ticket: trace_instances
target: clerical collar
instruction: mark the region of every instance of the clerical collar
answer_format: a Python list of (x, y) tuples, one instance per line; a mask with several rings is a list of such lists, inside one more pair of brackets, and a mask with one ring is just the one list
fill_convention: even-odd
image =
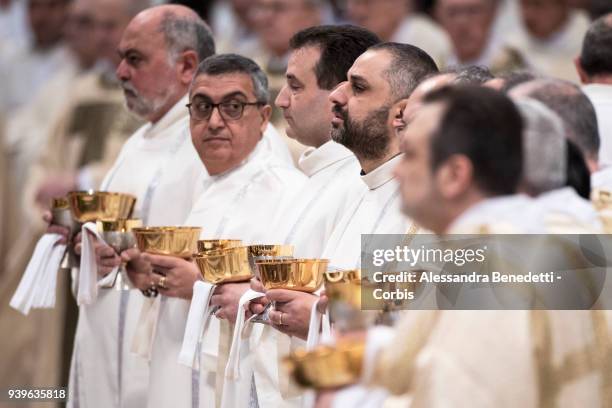
[(352, 152), (343, 146), (331, 140), (316, 148), (308, 148), (300, 157), (298, 161), (298, 166), (303, 173), (308, 177), (310, 177), (324, 169), (338, 162), (354, 156)]
[(374, 190), (387, 183), (393, 179), (393, 171), (401, 159), (404, 154), (398, 154), (389, 160), (367, 174), (362, 170), (360, 174), (362, 181), (367, 185), (370, 190)]

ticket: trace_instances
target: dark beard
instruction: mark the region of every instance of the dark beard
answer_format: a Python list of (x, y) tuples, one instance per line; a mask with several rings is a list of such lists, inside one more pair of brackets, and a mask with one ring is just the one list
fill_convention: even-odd
[(334, 105), (333, 110), (343, 118), (343, 125), (339, 127), (332, 127), (331, 132), (331, 136), (334, 141), (343, 145), (350, 150), (356, 155), (363, 159), (374, 160), (382, 158), (386, 154), (389, 143), (389, 132), (387, 124), (390, 107), (385, 106), (370, 113), (362, 123), (358, 123), (350, 119), (347, 112), (341, 109), (338, 105)]

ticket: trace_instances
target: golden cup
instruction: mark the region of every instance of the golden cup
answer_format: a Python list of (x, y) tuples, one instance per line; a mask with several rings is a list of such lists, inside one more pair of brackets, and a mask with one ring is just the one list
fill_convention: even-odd
[[(136, 241), (132, 230), (136, 228), (142, 227), (142, 220), (138, 219), (121, 219), (117, 220), (98, 220), (96, 223), (98, 231), (104, 240), (118, 255), (125, 250), (136, 246)], [(118, 290), (127, 290), (131, 289), (125, 268), (125, 263), (122, 263), (120, 268), (117, 271), (115, 277), (111, 283), (103, 288), (114, 288)]]
[(325, 259), (274, 259), (256, 261), (259, 273), (259, 277), (263, 285), (267, 290), (272, 289), (285, 289), (294, 290), (311, 293), (317, 290), (323, 284), (323, 276), (327, 268), (329, 260)]
[(79, 225), (72, 216), (68, 200), (66, 197), (57, 197), (52, 199), (51, 211), (52, 213), (52, 224), (59, 225), (65, 227), (69, 229), (71, 235), (79, 231)]
[(135, 228), (133, 231), (139, 250), (150, 254), (171, 256), (183, 258), (191, 258), (196, 252), (198, 239), (201, 231), (201, 227), (177, 226), (164, 226), (160, 227), (155, 227)]
[(198, 254), (194, 259), (201, 273), (204, 280), (213, 284), (249, 281), (253, 275), (249, 263), (249, 256), (248, 247), (243, 246), (230, 248)]
[(198, 240), (197, 245), (198, 253), (206, 253), (210, 251), (216, 251), (235, 247), (239, 247), (243, 244), (241, 240), (233, 239), (209, 239), (205, 240)]
[(128, 219), (131, 215), (137, 197), (128, 194), (96, 191), (74, 191), (67, 194), (72, 215), (78, 222), (83, 223), (100, 220), (109, 220)]
[(256, 259), (262, 257), (292, 257), (293, 255), (294, 247), (291, 245), (269, 244), (271, 245), (250, 245), (249, 248), (250, 255)]
[(339, 342), (334, 346), (322, 345), (311, 351), (298, 350), (284, 358), (284, 364), (290, 375), (299, 386), (319, 390), (342, 387), (358, 382), (361, 377), (365, 345), (362, 341), (344, 340)]
[(334, 323), (336, 328), (339, 332), (346, 332), (364, 330), (375, 322), (380, 314), (379, 310), (362, 310), (362, 302), (365, 301), (365, 305), (372, 309), (384, 309), (384, 304), (380, 301), (376, 300), (371, 296), (364, 300), (365, 296), (372, 293), (373, 287), (368, 291), (362, 291), (362, 285), (368, 286), (368, 281), (362, 278), (360, 269), (349, 270), (326, 271), (325, 276), (325, 293), (329, 300), (328, 307), (330, 318)]
[(337, 302), (342, 302), (357, 310), (361, 310), (361, 270), (359, 269), (349, 270), (326, 271), (324, 277), (325, 293), (329, 300), (330, 306)]

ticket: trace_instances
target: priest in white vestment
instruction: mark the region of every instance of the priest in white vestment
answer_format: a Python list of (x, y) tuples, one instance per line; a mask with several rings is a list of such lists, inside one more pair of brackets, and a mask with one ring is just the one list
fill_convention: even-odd
[[(283, 202), (273, 221), (274, 239), (270, 242), (293, 245), (296, 258), (320, 258), (329, 237), (342, 216), (364, 189), (358, 176), (360, 168), (356, 158), (350, 150), (331, 140), (332, 105), (328, 97), (335, 86), (346, 79), (346, 73), (356, 58), (370, 46), (378, 42), (377, 36), (364, 29), (351, 26), (319, 26), (300, 31), (291, 38), (290, 45), (291, 50), (286, 73), (286, 82), (274, 102), (282, 110), (288, 125), (287, 134), (309, 148), (299, 159), (298, 166), (309, 179), (294, 199)], [(292, 314), (295, 325), (279, 327), (280, 331), (269, 326), (255, 325), (251, 334), (250, 349), (256, 353), (254, 368), (254, 386), (259, 406), (298, 406), (301, 402), (301, 392), (290, 392), (280, 362), (283, 355), (295, 344), (305, 345), (299, 338), (306, 339), (312, 306), (319, 296), (293, 291), (282, 291), (291, 297)], [(252, 303), (251, 308), (255, 313), (260, 312), (268, 300), (264, 297)], [(254, 290), (263, 291), (261, 285), (253, 284)]]
[[(276, 156), (263, 137), (271, 110), (268, 101), (267, 81), (263, 72), (253, 61), (241, 56), (226, 54), (208, 58), (200, 65), (190, 90), (191, 137), (207, 173), (203, 178), (191, 180), (200, 186), (201, 192), (184, 225), (202, 227), (201, 239), (229, 238), (242, 240), (244, 245), (269, 243), (273, 236), (272, 220), (281, 203), (293, 196), (301, 187), (305, 178), (299, 171)], [(145, 254), (141, 258), (153, 264), (154, 275), (147, 266), (130, 270), (135, 282), (142, 282), (145, 289), (152, 279), (160, 290), (162, 302), (151, 354), (151, 373), (149, 385), (149, 407), (190, 407), (194, 406), (207, 407), (218, 405), (222, 398), (225, 362), (227, 358), (223, 351), (228, 349), (239, 299), (248, 288), (248, 283), (226, 284), (218, 286), (211, 297), (210, 305), (220, 307), (210, 322), (195, 356), (185, 366), (178, 362), (181, 352), (194, 285), (201, 278), (195, 263), (175, 258)], [(251, 375), (242, 377), (236, 388), (237, 394), (229, 397), (248, 402), (250, 397)], [(247, 362), (243, 362), (243, 371), (251, 372)], [(134, 250), (131, 257), (141, 257)]]
[(330, 258), (330, 268), (352, 269), (361, 267), (361, 234), (405, 234), (417, 228), (400, 213), (398, 185), (392, 173), (395, 166), (401, 159), (399, 148), (399, 139), (391, 132), (389, 113), (392, 104), (408, 97), (419, 82), (426, 76), (438, 72), (435, 63), (425, 52), (411, 45), (394, 43), (385, 43), (372, 47), (355, 61), (348, 73), (349, 81), (340, 85), (329, 97), (333, 104), (332, 139), (353, 151), (362, 166), (361, 178), (366, 187), (335, 228), (323, 252), (323, 258)]
[(32, 34), (26, 43), (7, 44), (1, 52), (0, 65), (0, 111), (11, 112), (28, 102), (55, 74), (64, 70), (73, 68), (77, 63), (72, 52), (63, 40), (63, 31), (67, 22), (69, 3), (64, 1), (52, 2), (37, 0), (29, 0), (27, 9), (27, 18)]
[[(583, 40), (581, 54), (575, 60), (575, 64), (582, 83), (582, 90), (591, 101), (596, 111), (601, 143), (599, 154), (600, 168), (604, 169), (612, 165), (612, 62), (612, 51), (609, 43), (612, 36), (612, 15), (608, 14), (592, 23)], [(612, 182), (608, 181), (608, 188), (612, 188)]]
[(582, 227), (585, 232), (600, 232), (603, 228), (597, 212), (589, 200), (580, 196), (573, 187), (567, 186), (568, 162), (568, 150), (562, 121), (557, 114), (540, 102), (529, 98), (516, 98), (515, 102), (520, 111), (524, 121), (523, 138), (524, 164), (520, 190), (525, 193), (535, 198), (534, 203), (538, 205), (543, 212), (541, 221), (546, 225), (546, 230), (551, 233), (568, 233)]
[[(127, 193), (137, 196), (136, 207), (133, 216), (142, 219), (145, 225), (179, 224), (184, 222), (195, 199), (199, 186), (185, 181), (201, 178), (204, 172), (189, 136), (186, 92), (200, 60), (214, 53), (214, 43), (210, 31), (203, 21), (190, 9), (180, 6), (160, 6), (140, 12), (128, 25), (119, 46), (121, 58), (117, 73), (123, 87), (129, 109), (149, 121), (126, 142), (117, 160), (102, 183), (102, 190)], [(80, 308), (71, 372), (70, 387), (71, 391), (70, 406), (91, 407), (145, 407), (148, 399), (148, 362), (130, 352), (131, 341), (144, 297), (138, 290), (123, 291), (100, 290), (97, 300)], [(102, 276), (119, 263), (119, 257), (108, 247), (96, 245), (98, 275)], [(166, 33), (160, 29), (165, 24), (173, 24), (188, 32), (200, 32), (188, 43), (176, 44), (174, 36), (166, 39), (166, 35), (182, 36), (182, 31)]]
[[(321, 396), (319, 407), (421, 406), (542, 406), (561, 400), (572, 406), (586, 401), (597, 406), (603, 397), (598, 381), (605, 380), (604, 367), (590, 364), (587, 371), (573, 371), (559, 363), (565, 358), (576, 358), (580, 361), (589, 361), (604, 350), (596, 333), (608, 329), (604, 311), (409, 311), (391, 334), (376, 328), (368, 334), (367, 341), (371, 347), (364, 360), (365, 386), (350, 387), (342, 391)], [(470, 233), (525, 233), (530, 225), (540, 234), (546, 231), (532, 224), (537, 218), (525, 221), (527, 207), (509, 213), (507, 204), (514, 199), (513, 191), (518, 188), (522, 157), (520, 116), (509, 100), (483, 88), (438, 90), (426, 98), (426, 104), (406, 130), (402, 144), (406, 156), (396, 171), (401, 187), (403, 208), (406, 213), (437, 234)], [(468, 101), (474, 105), (473, 110), (459, 114)], [(575, 374), (580, 381), (568, 384)], [(386, 392), (403, 397), (387, 398)], [(477, 158), (481, 150), (490, 154)], [(439, 150), (445, 144), (450, 150)]]
[(577, 83), (579, 79), (573, 65), (573, 59), (579, 54), (582, 39), (589, 26), (589, 18), (584, 11), (572, 9), (568, 2), (563, 1), (555, 2), (539, 2), (534, 0), (520, 1), (520, 10), (523, 23), (519, 30), (508, 33), (504, 40), (504, 44), (519, 51), (521, 55), (525, 60), (527, 67), (540, 74), (570, 81)]

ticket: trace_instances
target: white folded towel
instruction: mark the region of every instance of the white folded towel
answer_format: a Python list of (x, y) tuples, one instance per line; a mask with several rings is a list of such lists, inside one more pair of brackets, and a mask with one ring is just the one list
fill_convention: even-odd
[(209, 303), (215, 287), (215, 285), (202, 281), (198, 281), (194, 283), (193, 294), (191, 302), (181, 349), (178, 359), (179, 363), (193, 368), (198, 369), (196, 355), (198, 350), (198, 346), (204, 330), (207, 326), (210, 318)]
[(57, 277), (58, 272), (62, 258), (66, 250), (66, 245), (58, 243), (62, 236), (58, 234), (45, 234), (39, 240), (17, 289), (10, 302), (10, 306), (27, 316), (31, 308), (53, 308), (55, 304)]
[(114, 279), (115, 275), (118, 271), (118, 267), (114, 268), (109, 274), (98, 281), (98, 273), (94, 243), (94, 239), (90, 236), (88, 232), (92, 233), (98, 240), (106, 245), (102, 237), (97, 230), (96, 224), (92, 222), (83, 224), (81, 233), (82, 241), (82, 249), (78, 284), (77, 299), (78, 305), (87, 305), (93, 303), (97, 297), (97, 291), (99, 286), (106, 286)]
[(254, 299), (265, 296), (265, 294), (249, 289), (240, 297), (239, 304), (237, 311), (236, 321), (234, 327), (233, 337), (228, 360), (226, 367), (225, 374), (226, 378), (235, 380), (240, 378), (240, 354), (248, 345), (248, 336), (245, 340), (243, 337), (243, 330), (245, 327), (245, 319), (249, 301)]

